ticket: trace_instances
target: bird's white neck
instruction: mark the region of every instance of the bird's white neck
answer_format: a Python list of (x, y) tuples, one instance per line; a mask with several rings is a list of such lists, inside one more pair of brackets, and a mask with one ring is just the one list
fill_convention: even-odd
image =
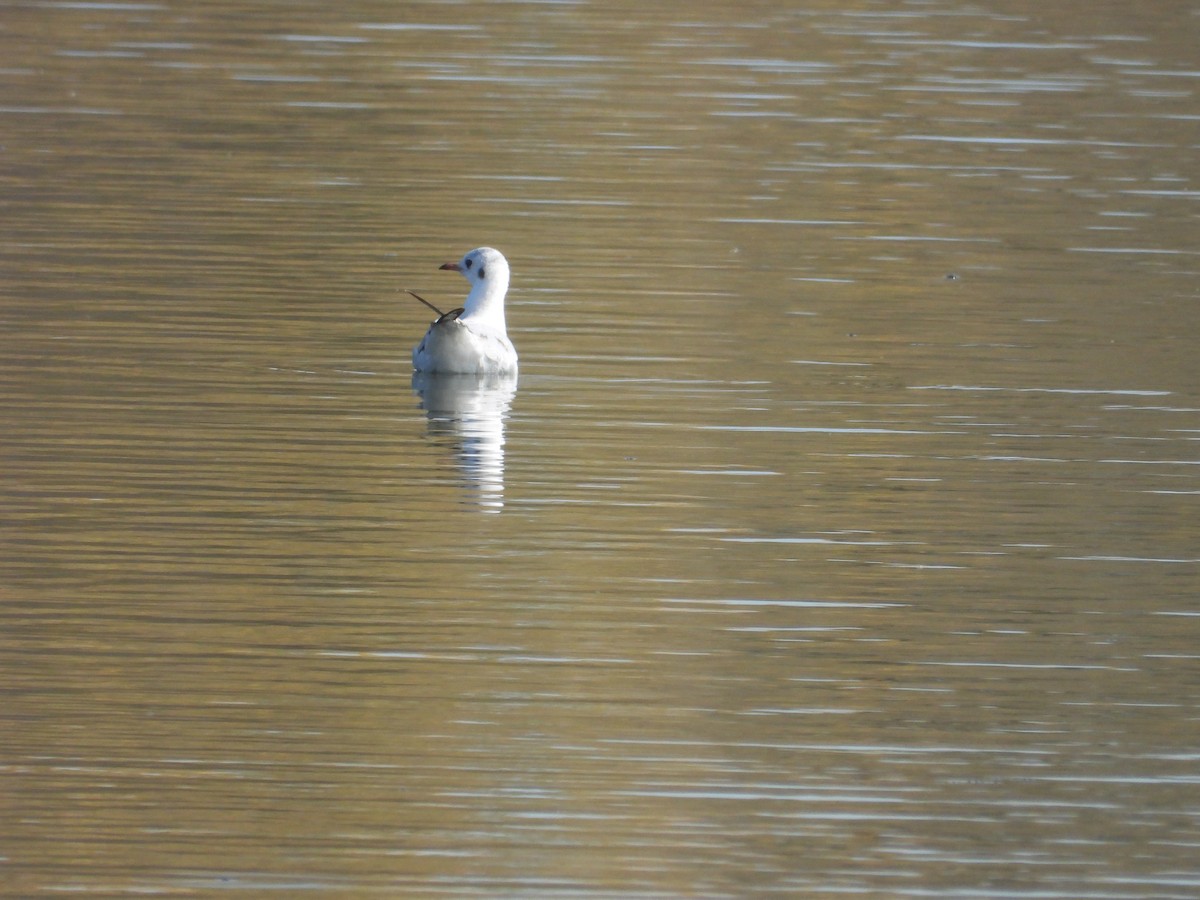
[(464, 303), (464, 311), (459, 320), (474, 326), (505, 333), (506, 329), (504, 307), (504, 301), (508, 286), (508, 272), (494, 266), (489, 273), (487, 280), (476, 282), (473, 286)]

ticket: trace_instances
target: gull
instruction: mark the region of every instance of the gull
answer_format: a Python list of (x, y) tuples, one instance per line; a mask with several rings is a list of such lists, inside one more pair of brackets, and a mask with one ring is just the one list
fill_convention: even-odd
[(443, 314), (422, 298), (416, 297), (439, 313), (439, 318), (432, 323), (422, 340), (413, 350), (413, 368), (419, 372), (466, 374), (496, 374), (515, 373), (517, 369), (517, 354), (506, 333), (504, 301), (509, 282), (510, 271), (506, 259), (499, 251), (489, 247), (481, 247), (469, 251), (459, 261), (442, 265), (440, 269), (461, 272), (472, 286), (462, 307)]

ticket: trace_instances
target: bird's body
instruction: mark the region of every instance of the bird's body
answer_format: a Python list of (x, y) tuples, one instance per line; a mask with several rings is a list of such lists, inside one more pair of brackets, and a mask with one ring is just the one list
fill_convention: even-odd
[(423, 339), (413, 350), (413, 368), (421, 372), (467, 374), (492, 374), (517, 372), (517, 354), (506, 332), (504, 303), (509, 281), (509, 267), (503, 255), (495, 249), (484, 247), (469, 251), (458, 263), (446, 263), (441, 268), (460, 272), (472, 284), (463, 308), (442, 315), (430, 326)]

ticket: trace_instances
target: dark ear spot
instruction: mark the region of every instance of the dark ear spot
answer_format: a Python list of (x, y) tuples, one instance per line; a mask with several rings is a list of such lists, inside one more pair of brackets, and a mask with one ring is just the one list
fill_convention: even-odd
[(485, 268), (481, 267), (478, 274), (480, 279), (484, 279), (485, 277)]

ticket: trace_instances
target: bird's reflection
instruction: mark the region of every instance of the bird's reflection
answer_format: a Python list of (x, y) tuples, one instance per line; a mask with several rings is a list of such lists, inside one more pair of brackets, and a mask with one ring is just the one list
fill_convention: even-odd
[(517, 373), (478, 375), (422, 373), (413, 374), (413, 389), (428, 417), (428, 429), (431, 436), (455, 438), (458, 442), (459, 463), (468, 486), (483, 509), (497, 512), (503, 507), (504, 481), (504, 427), (517, 387)]

